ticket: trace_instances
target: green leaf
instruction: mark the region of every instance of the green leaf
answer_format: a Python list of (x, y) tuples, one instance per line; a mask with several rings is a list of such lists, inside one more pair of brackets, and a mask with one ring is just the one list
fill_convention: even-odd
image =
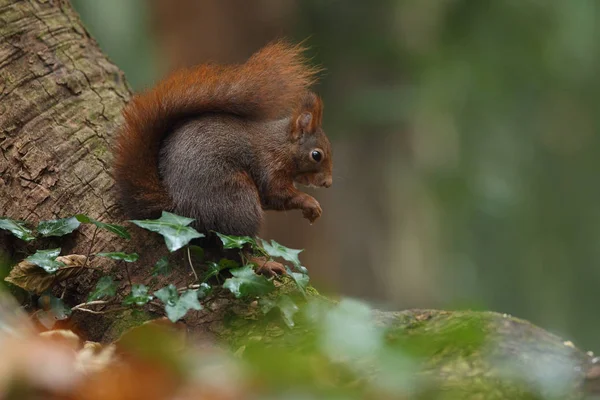
[(160, 234), (164, 237), (166, 245), (170, 252), (173, 252), (187, 245), (192, 239), (204, 237), (205, 236), (187, 225), (188, 225), (194, 221), (193, 219), (180, 216), (163, 211), (162, 216), (156, 220), (132, 220), (131, 222), (143, 228)]
[(295, 326), (294, 318), (295, 314), (299, 311), (299, 308), (289, 296), (284, 295), (279, 298), (277, 302), (277, 307), (279, 308), (282, 317), (287, 326), (291, 328)]
[(262, 312), (262, 313), (266, 315), (268, 313), (277, 306), (277, 304), (273, 299), (267, 298), (261, 298), (258, 303)]
[(67, 318), (71, 315), (72, 311), (68, 306), (67, 307), (61, 299), (50, 295), (43, 295), (38, 300), (38, 305), (44, 309), (35, 313), (38, 321), (48, 329), (52, 329), (57, 321), (68, 319)]
[(164, 256), (156, 262), (156, 263), (152, 269), (151, 272), (153, 276), (162, 275), (168, 275), (173, 269), (172, 265), (169, 264), (168, 257)]
[(234, 236), (221, 234), (217, 232), (216, 233), (220, 239), (223, 245), (223, 249), (242, 249), (245, 244), (250, 244), (254, 246), (256, 244), (254, 238), (247, 236)]
[(233, 260), (222, 258), (218, 264), (213, 262), (207, 262), (208, 270), (203, 280), (205, 282), (211, 278), (219, 275), (221, 271), (228, 269), (238, 268), (240, 264)]
[(184, 292), (179, 297), (176, 287), (172, 284), (155, 292), (154, 295), (164, 303), (167, 316), (173, 323), (185, 316), (190, 309), (199, 310), (203, 308), (198, 299), (198, 293), (194, 290), (188, 290)]
[(65, 264), (56, 260), (60, 253), (61, 249), (57, 248), (58, 249), (39, 250), (34, 254), (26, 258), (25, 260), (38, 266), (44, 269), (47, 273), (52, 273), (56, 272), (59, 268), (65, 265)]
[(294, 318), (295, 314), (299, 311), (299, 307), (295, 303), (289, 296), (283, 295), (275, 301), (271, 299), (265, 298), (260, 299), (259, 303), (261, 310), (265, 315), (275, 308), (278, 308), (283, 319), (287, 326), (291, 328), (295, 326)]
[(128, 240), (132, 238), (125, 227), (119, 225), (111, 224), (104, 223), (91, 218), (84, 214), (79, 214), (74, 217), (81, 223), (93, 224), (99, 228), (104, 229), (121, 237)]
[(204, 259), (204, 250), (202, 247), (195, 245), (189, 245), (188, 248), (190, 251), (195, 260), (202, 262)]
[(105, 257), (110, 258), (114, 260), (118, 260), (122, 261), (129, 262), (129, 263), (137, 261), (139, 259), (139, 255), (136, 253), (113, 252), (112, 252), (103, 252), (99, 253), (96, 253), (95, 256), (100, 257)]
[(123, 299), (123, 304), (127, 306), (133, 305), (142, 306), (144, 305), (153, 299), (153, 296), (148, 293), (148, 289), (145, 285), (141, 284), (133, 284), (131, 289), (131, 293)]
[(212, 287), (208, 284), (203, 282), (204, 283), (201, 283), (199, 288), (197, 291), (197, 295), (199, 300), (203, 299), (204, 298), (209, 295), (212, 291)]
[(167, 305), (173, 305), (177, 302), (178, 298), (178, 293), (176, 287), (172, 284), (168, 285), (153, 293), (157, 298)]
[(273, 282), (261, 275), (257, 275), (254, 271), (253, 266), (249, 264), (240, 268), (231, 270), (233, 277), (228, 279), (224, 282), (223, 287), (229, 290), (238, 298), (245, 296), (258, 296), (266, 294), (275, 289)]
[(287, 273), (294, 281), (299, 289), (305, 294), (305, 290), (308, 285), (309, 281), (309, 276), (306, 274), (294, 272), (292, 271), (286, 266), (286, 271)]
[(218, 264), (221, 270), (232, 269), (240, 267), (240, 264), (236, 261), (229, 259), (225, 258), (221, 258), (223, 259), (220, 259), (219, 264)]
[(306, 268), (301, 265), (298, 255), (304, 250), (302, 249), (292, 249), (284, 246), (280, 244), (273, 240), (269, 243), (262, 239), (262, 243), (265, 250), (270, 256), (275, 258), (280, 257), (290, 262), (301, 272), (305, 274), (307, 273)]
[(160, 219), (162, 222), (183, 226), (187, 226), (192, 223), (194, 219), (163, 211)]
[(22, 221), (13, 220), (8, 218), (0, 218), (0, 229), (10, 231), (13, 235), (22, 240), (27, 241), (31, 241), (35, 239), (35, 236), (31, 230), (24, 225), (26, 224)]
[(98, 300), (104, 297), (114, 297), (116, 294), (117, 285), (110, 276), (102, 276), (97, 283), (95, 289), (90, 294), (88, 301)]
[(67, 218), (54, 220), (43, 221), (38, 224), (37, 230), (43, 237), (47, 237), (54, 236), (60, 237), (71, 233), (79, 227), (81, 223), (76, 217)]
[(221, 270), (221, 268), (218, 263), (212, 262), (207, 262), (207, 265), (208, 269), (204, 277), (203, 281), (205, 282), (209, 280), (210, 278), (218, 276)]

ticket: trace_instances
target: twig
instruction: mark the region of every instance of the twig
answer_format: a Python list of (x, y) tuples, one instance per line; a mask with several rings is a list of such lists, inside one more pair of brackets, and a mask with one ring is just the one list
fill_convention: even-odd
[(200, 284), (194, 284), (190, 285), (186, 286), (188, 287), (177, 288), (178, 292), (183, 292), (187, 290), (191, 290), (200, 288)]
[(129, 270), (128, 263), (123, 261), (125, 263), (125, 267), (128, 280), (130, 287), (132, 287), (132, 283)]
[(242, 263), (242, 265), (244, 265), (248, 264), (249, 260), (248, 256), (247, 258), (243, 251), (240, 251), (239, 253)]
[(111, 303), (109, 301), (101, 300), (95, 300), (97, 301), (92, 301), (80, 304), (72, 307), (71, 311), (79, 311), (86, 312), (94, 314), (104, 314), (109, 313), (116, 312), (129, 309), (126, 307), (120, 307), (112, 309), (100, 311), (92, 310), (84, 307), (99, 305), (106, 305)]
[(104, 305), (109, 304), (109, 301), (101, 300), (94, 300), (96, 301), (85, 302), (87, 303), (82, 303), (73, 307), (72, 306), (72, 310), (77, 310), (82, 308), (83, 307), (94, 305)]
[(125, 272), (127, 275), (127, 280), (129, 283), (129, 287), (133, 287), (133, 285), (131, 283), (131, 275), (129, 275), (129, 265), (124, 261), (120, 261), (125, 264)]
[(86, 267), (92, 250), (94, 245), (97, 232), (99, 228), (97, 225), (96, 227), (93, 234), (90, 246), (87, 253), (85, 261), (83, 267), (84, 268)]
[(199, 281), (199, 278), (196, 272), (192, 263), (191, 256), (190, 248), (188, 246), (187, 248), (187, 253), (188, 259), (190, 266), (191, 269), (195, 277), (196, 281)]
[(86, 313), (97, 314), (104, 314), (122, 311), (129, 309), (126, 307), (121, 307), (117, 308), (103, 311), (98, 311), (92, 310), (85, 308), (78, 308), (77, 311), (88, 312)]

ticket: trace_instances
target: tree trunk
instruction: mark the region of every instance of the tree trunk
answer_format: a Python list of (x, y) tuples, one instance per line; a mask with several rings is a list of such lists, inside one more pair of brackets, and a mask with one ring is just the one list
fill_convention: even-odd
[[(121, 120), (120, 111), (131, 95), (121, 71), (104, 56), (93, 39), (87, 33), (76, 14), (67, 1), (22, 1), (0, 0), (0, 146), (3, 155), (0, 159), (0, 208), (2, 215), (33, 222), (85, 213), (95, 218), (106, 220), (118, 218), (111, 190), (114, 183), (110, 173), (110, 145), (115, 127)], [(100, 249), (108, 245), (110, 237), (100, 233), (96, 243)]]
[[(122, 219), (112, 194), (113, 180), (110, 173), (111, 154), (110, 147), (115, 127), (121, 120), (120, 111), (131, 95), (122, 73), (102, 53), (83, 27), (78, 17), (67, 1), (0, 0), (0, 146), (2, 153), (0, 160), (0, 211), (3, 216), (34, 222), (85, 213), (100, 220), (117, 221)], [(481, 321), (483, 329), (495, 338), (495, 344), (482, 355), (467, 354), (450, 342), (443, 353), (432, 358), (428, 372), (451, 384), (461, 384), (464, 379), (494, 382), (500, 376), (492, 354), (526, 369), (552, 359), (553, 364), (572, 369), (571, 385), (576, 389), (592, 364), (587, 355), (528, 323), (492, 313), (458, 313), (431, 311), (407, 311), (400, 313), (375, 313), (375, 322), (397, 327), (398, 335), (411, 335), (417, 332), (429, 334), (454, 328), (466, 320)], [(286, 330), (282, 322), (262, 320), (258, 308), (221, 292), (214, 295), (204, 311), (190, 313), (185, 322), (191, 331), (235, 344), (241, 335), (250, 335), (264, 341), (276, 340), (283, 333), (291, 335), (303, 333)], [(111, 340), (129, 325), (113, 314), (111, 319), (92, 316), (81, 322), (91, 339)], [(162, 239), (147, 235), (120, 249), (135, 249), (150, 260), (163, 249)], [(85, 254), (89, 246), (91, 231), (84, 229), (67, 244), (69, 252)], [(115, 238), (99, 231), (95, 248), (113, 251)], [(148, 262), (140, 262), (133, 272), (133, 280), (148, 281)], [(178, 269), (168, 282), (185, 282), (189, 274), (187, 267)], [(95, 282), (88, 275), (80, 280), (78, 290), (84, 296)], [(241, 317), (233, 328), (228, 322), (230, 314)], [(9, 250), (7, 236), (3, 234), (5, 250)], [(289, 287), (285, 284), (277, 290), (284, 291)]]

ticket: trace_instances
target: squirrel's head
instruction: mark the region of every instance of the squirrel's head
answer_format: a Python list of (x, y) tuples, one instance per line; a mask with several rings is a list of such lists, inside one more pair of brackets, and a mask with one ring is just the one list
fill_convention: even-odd
[(290, 128), (292, 138), (295, 168), (294, 182), (307, 186), (322, 187), (330, 187), (332, 184), (332, 153), (330, 143), (321, 126), (323, 105), (321, 100), (315, 93), (309, 92), (303, 97), (301, 106), (292, 119)]

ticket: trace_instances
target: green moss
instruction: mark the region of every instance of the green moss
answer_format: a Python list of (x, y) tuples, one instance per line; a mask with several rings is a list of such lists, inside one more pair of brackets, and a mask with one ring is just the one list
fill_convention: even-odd
[(123, 333), (132, 328), (140, 325), (156, 317), (142, 310), (125, 310), (116, 316), (111, 324), (109, 330), (104, 334), (103, 340), (107, 342), (111, 342), (115, 341), (123, 335)]
[(437, 390), (444, 395), (433, 398), (452, 399), (556, 399), (579, 398), (575, 388), (583, 377), (574, 367), (586, 363), (584, 354), (571, 347), (564, 345), (561, 339), (544, 331), (525, 321), (505, 315), (489, 312), (410, 311), (398, 314), (390, 323), (386, 336), (388, 343), (416, 360), (424, 374), (438, 382)]
[(100, 159), (102, 159), (104, 156), (108, 151), (108, 150), (107, 146), (102, 143), (102, 141), (98, 140), (97, 143), (94, 143), (93, 150), (92, 154)]
[[(377, 322), (384, 330), (386, 352), (399, 360), (410, 360), (411, 368), (405, 369), (401, 363), (388, 365), (399, 378), (414, 374), (427, 384), (420, 386), (414, 398), (423, 399), (528, 399), (576, 399), (581, 397), (577, 388), (583, 377), (574, 366), (586, 365), (585, 355), (570, 346), (565, 346), (561, 339), (542, 330), (527, 322), (505, 315), (490, 312), (415, 310), (396, 313), (375, 312)], [(226, 319), (229, 329), (224, 337), (232, 345), (232, 349), (247, 353), (252, 347), (262, 351), (261, 358), (267, 352), (280, 351), (283, 359), (296, 360), (296, 355), (304, 357), (317, 357), (320, 353), (318, 328), (309, 320), (298, 318), (296, 327), (288, 329), (276, 311), (263, 316), (259, 307), (249, 305), (250, 313), (230, 313)]]

